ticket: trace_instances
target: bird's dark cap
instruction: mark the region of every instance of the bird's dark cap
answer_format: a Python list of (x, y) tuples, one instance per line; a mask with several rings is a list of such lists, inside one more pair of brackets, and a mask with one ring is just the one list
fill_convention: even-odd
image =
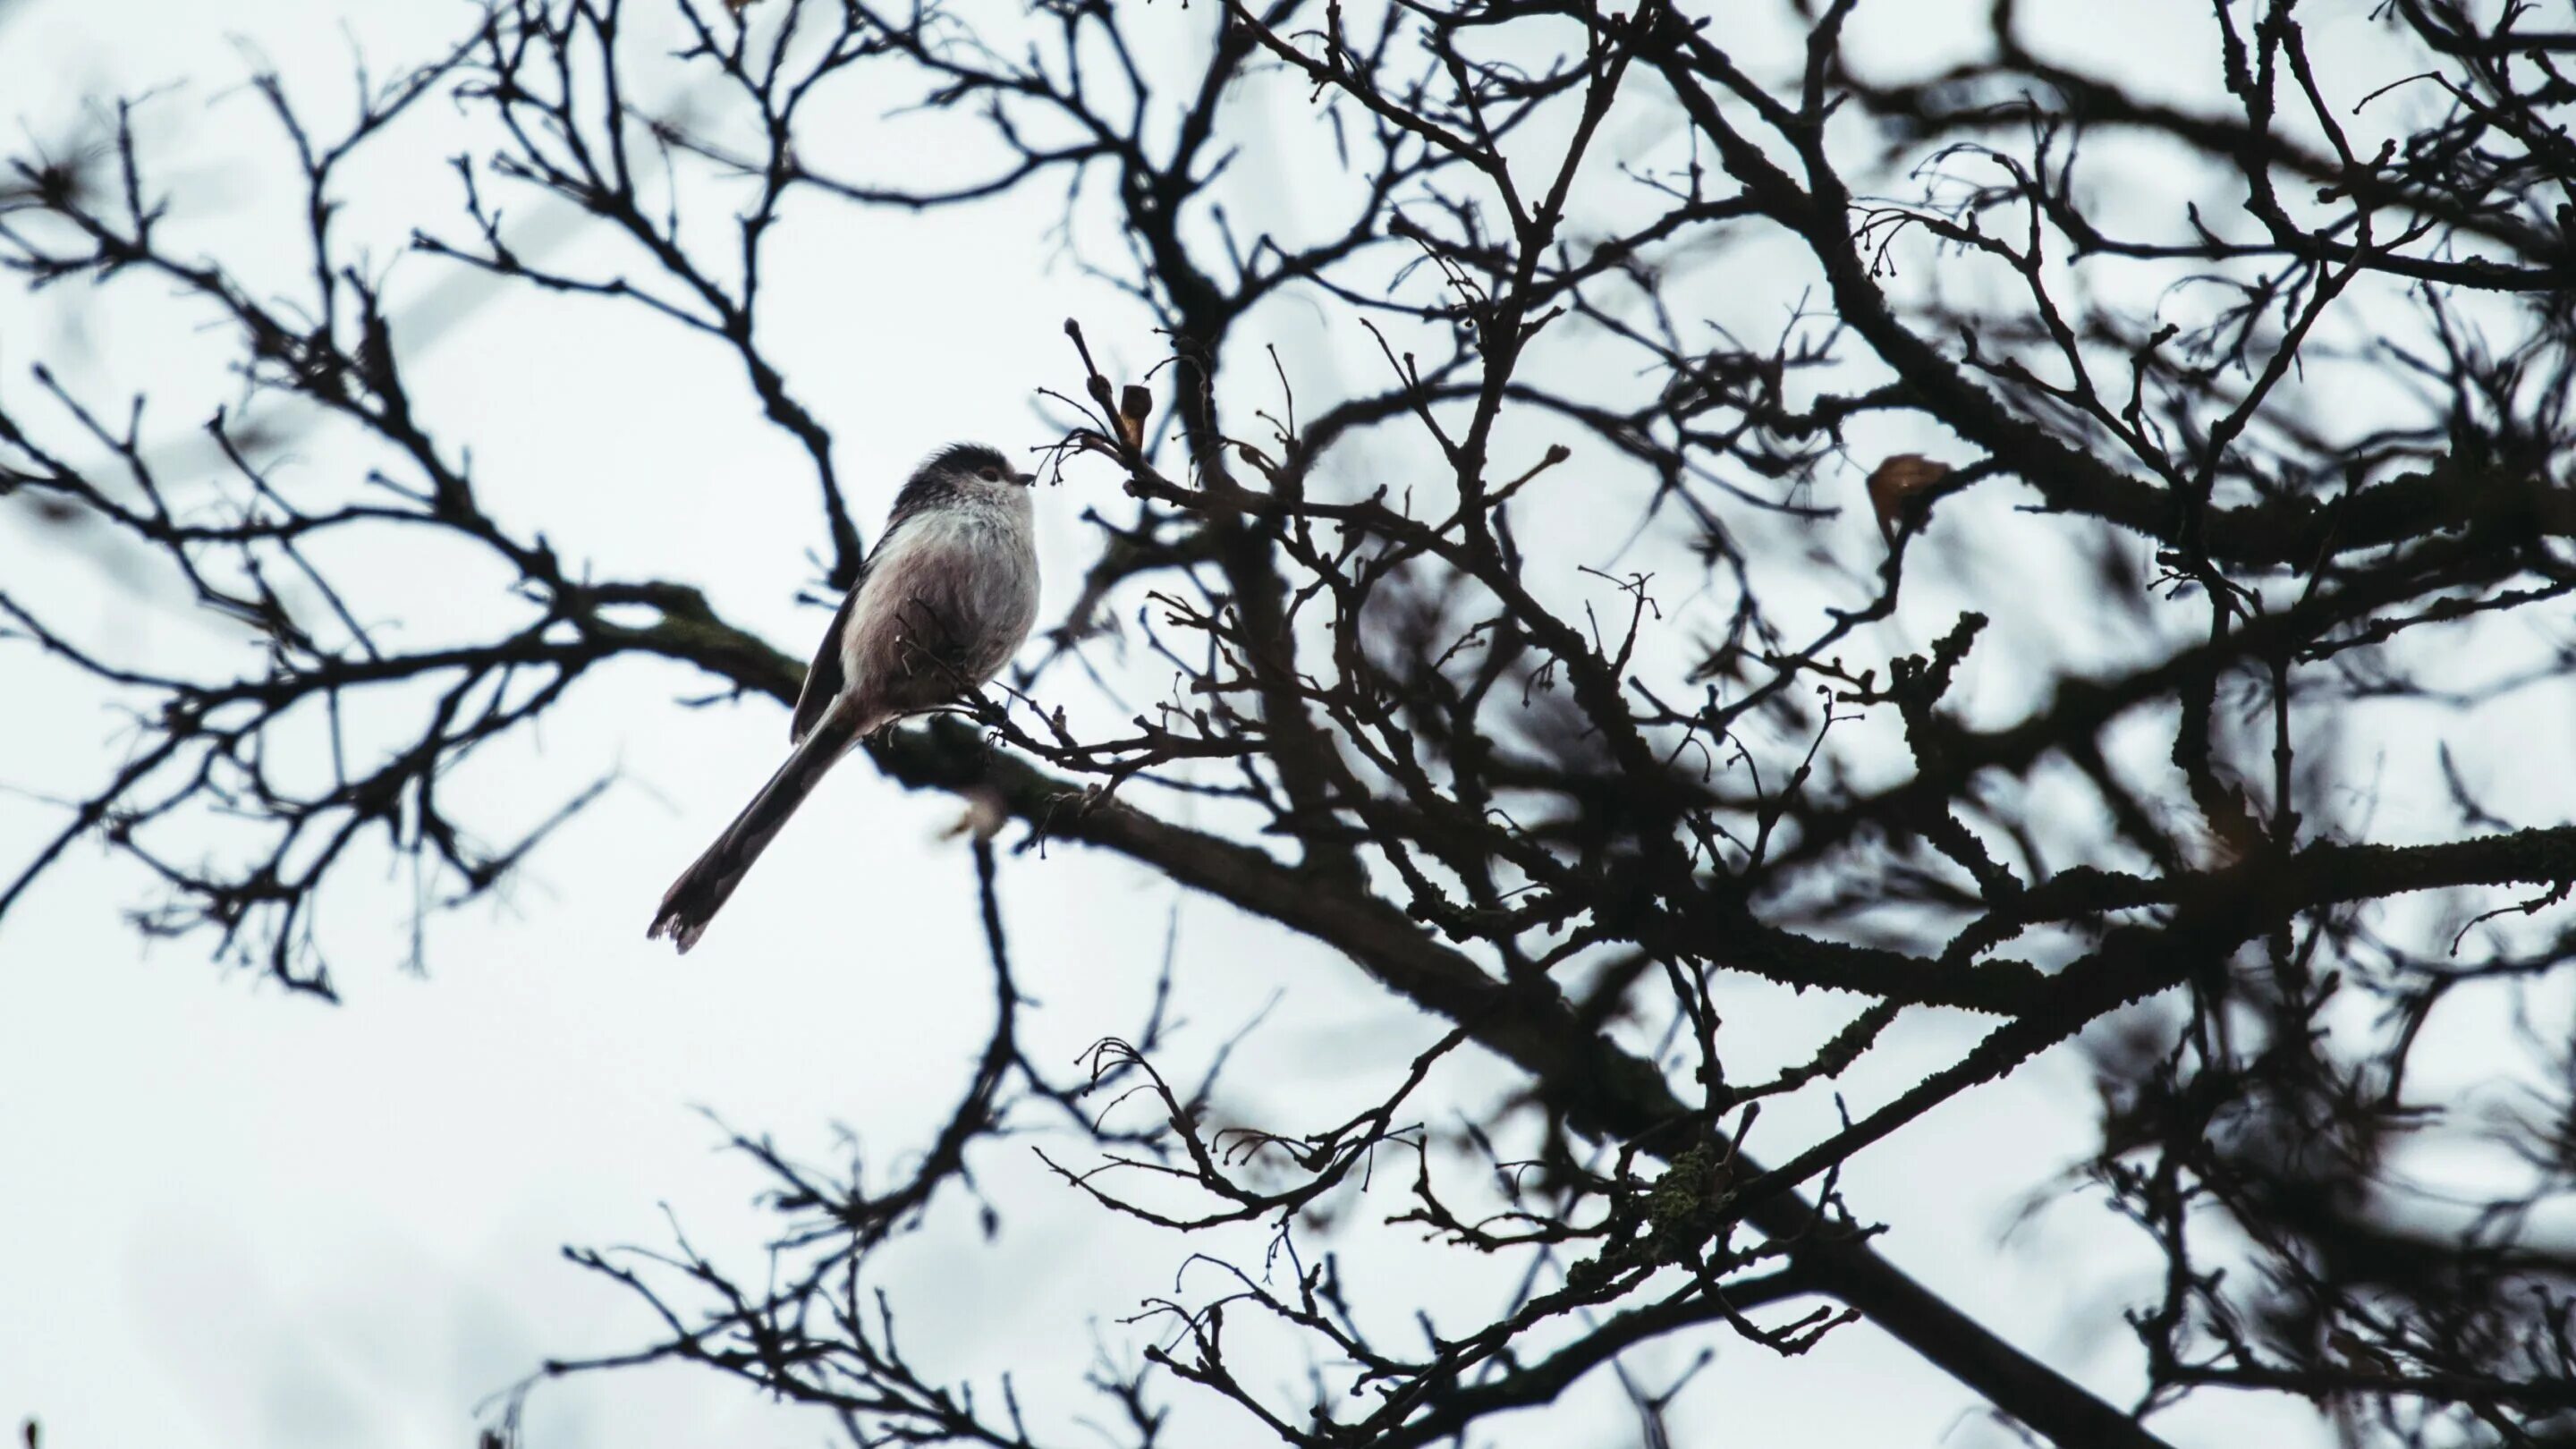
[(920, 472), (953, 472), (974, 473), (986, 467), (997, 469), (1007, 477), (1016, 478), (1019, 473), (998, 450), (985, 445), (970, 443), (956, 443), (939, 450), (925, 461)]

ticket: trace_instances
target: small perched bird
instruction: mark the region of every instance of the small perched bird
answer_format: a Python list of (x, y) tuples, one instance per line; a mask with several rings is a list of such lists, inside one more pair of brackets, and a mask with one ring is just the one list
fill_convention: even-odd
[(935, 453), (919, 467), (897, 495), (887, 526), (830, 624), (805, 677), (792, 717), (790, 755), (742, 812), (667, 891), (648, 933), (688, 952), (766, 846), (829, 769), (855, 744), (900, 719), (950, 702), (990, 680), (1011, 659), (1035, 623), (1039, 586), (1029, 487), (1036, 481), (990, 447), (959, 443)]

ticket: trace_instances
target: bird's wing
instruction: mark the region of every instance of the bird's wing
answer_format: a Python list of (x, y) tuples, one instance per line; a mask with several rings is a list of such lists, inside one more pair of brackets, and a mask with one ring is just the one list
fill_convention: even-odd
[(791, 743), (802, 743), (845, 685), (842, 657), (843, 641), (859, 592), (866, 579), (865, 567), (845, 594), (810, 663), (793, 710), (791, 725)]

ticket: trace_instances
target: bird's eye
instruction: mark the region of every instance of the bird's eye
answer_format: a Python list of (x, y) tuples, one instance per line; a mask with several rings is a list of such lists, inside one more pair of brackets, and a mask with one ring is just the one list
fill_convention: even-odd
[(999, 470), (989, 465), (978, 470), (978, 476), (985, 482), (1001, 482), (1001, 474)]

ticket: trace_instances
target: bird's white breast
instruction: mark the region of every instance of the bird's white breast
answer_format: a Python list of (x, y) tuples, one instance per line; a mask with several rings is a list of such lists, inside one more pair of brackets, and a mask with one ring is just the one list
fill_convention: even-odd
[(871, 561), (849, 628), (841, 643), (845, 679), (855, 684), (868, 678), (872, 664), (888, 659), (888, 635), (903, 630), (906, 615), (920, 619), (925, 602), (954, 624), (966, 657), (963, 661), (978, 682), (992, 678), (1010, 658), (1033, 626), (1038, 600), (1038, 581), (1028, 489), (1015, 485), (995, 496), (970, 496), (908, 516)]

